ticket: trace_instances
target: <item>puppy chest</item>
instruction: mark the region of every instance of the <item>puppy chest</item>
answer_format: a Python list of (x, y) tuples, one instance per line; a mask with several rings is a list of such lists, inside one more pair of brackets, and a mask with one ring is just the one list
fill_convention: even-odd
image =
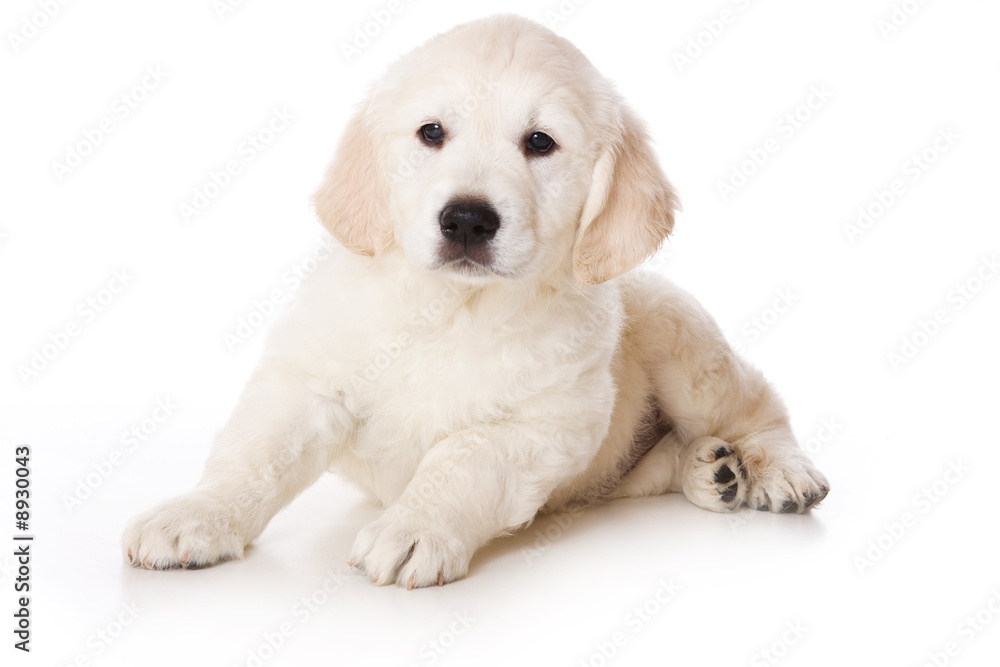
[(598, 403), (608, 388), (608, 366), (617, 339), (618, 321), (613, 307), (592, 313), (563, 306), (528, 307), (530, 294), (496, 303), (480, 303), (477, 309), (443, 299), (436, 313), (433, 303), (420, 302), (379, 308), (363, 322), (355, 321), (356, 328), (349, 339), (341, 338), (336, 353), (338, 361), (330, 378), (357, 419), (358, 451), (414, 446), (420, 452), (447, 437), (473, 425), (510, 419), (536, 420), (541, 415), (555, 416), (565, 410), (567, 399), (575, 406)]
[(422, 431), (428, 427), (449, 430), (462, 428), (473, 422), (503, 417), (509, 406), (519, 400), (532, 384), (528, 369), (540, 367), (536, 350), (495, 336), (484, 338), (478, 330), (472, 330), (463, 335), (452, 334), (434, 338), (406, 332), (373, 338), (364, 355), (355, 366), (350, 381), (349, 395), (356, 401), (359, 417), (370, 423), (379, 418), (397, 423), (406, 422)]

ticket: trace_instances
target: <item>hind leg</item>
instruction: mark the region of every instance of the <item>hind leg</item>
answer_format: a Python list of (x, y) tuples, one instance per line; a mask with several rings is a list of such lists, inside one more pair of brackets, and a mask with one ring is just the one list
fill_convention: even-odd
[(654, 446), (624, 479), (614, 495), (618, 497), (639, 497), (671, 492), (682, 492), (695, 505), (715, 512), (732, 512), (746, 506), (762, 511), (785, 513), (801, 513), (813, 507), (826, 497), (830, 487), (827, 479), (803, 456), (797, 456), (794, 451), (784, 451), (775, 433), (753, 435), (740, 439), (734, 444), (713, 436), (699, 437), (684, 445), (675, 434), (671, 433)]
[(675, 433), (671, 432), (658, 442), (623, 480), (614, 497), (638, 497), (656, 495), (666, 492), (683, 492), (687, 498), (700, 507), (719, 512), (734, 511), (743, 506), (747, 495), (747, 487), (740, 459), (728, 443), (717, 438), (709, 436), (698, 438), (686, 445), (680, 441)]
[(743, 506), (774, 512), (804, 512), (825, 498), (830, 485), (799, 447), (790, 428), (785, 407), (761, 373), (735, 354), (713, 320), (691, 296), (666, 281), (650, 280), (636, 287), (628, 306), (634, 337), (653, 393), (672, 430), (654, 446), (621, 482), (617, 496), (640, 496), (681, 490), (692, 503), (712, 511), (734, 511)]

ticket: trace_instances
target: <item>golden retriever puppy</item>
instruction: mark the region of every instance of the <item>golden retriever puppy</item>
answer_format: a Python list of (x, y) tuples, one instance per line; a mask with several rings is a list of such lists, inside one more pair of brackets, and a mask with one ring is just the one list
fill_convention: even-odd
[(776, 512), (804, 512), (824, 498), (829, 485), (797, 445), (781, 401), (758, 371), (736, 356), (711, 318), (690, 295), (654, 274), (628, 273), (657, 250), (672, 229), (678, 198), (661, 171), (642, 124), (605, 77), (568, 41), (524, 18), (497, 16), (455, 27), (402, 58), (379, 80), (349, 124), (315, 201), (318, 217), (343, 249), (306, 282), (269, 336), (263, 357), (215, 444), (198, 487), (134, 520), (125, 531), (122, 549), (132, 565), (155, 569), (205, 566), (240, 556), (275, 514), (326, 471), (333, 469), (372, 495), (385, 511), (356, 537), (351, 562), (377, 583), (421, 587), (460, 579), (480, 546), (531, 521), (540, 512), (619, 497), (681, 492), (697, 506), (724, 513), (746, 506)]

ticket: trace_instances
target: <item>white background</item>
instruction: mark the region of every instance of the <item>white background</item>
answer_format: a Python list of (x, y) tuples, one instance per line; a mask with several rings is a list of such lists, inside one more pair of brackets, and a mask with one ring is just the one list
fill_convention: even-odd
[[(320, 231), (308, 202), (354, 104), (389, 62), (436, 32), (502, 9), (552, 24), (560, 3), (407, 1), (349, 63), (341, 51), (387, 2), (246, 2), (221, 17), (211, 3), (70, 2), (46, 20), (35, 1), (3, 4), (0, 239), (1, 536), (6, 544), (13, 531), (14, 446), (32, 446), (32, 653), (13, 650), (13, 546), (0, 549), (2, 664), (195, 665), (272, 665), (769, 665), (985, 665), (1000, 653), (1000, 575), (996, 518), (999, 284), (986, 262), (1000, 250), (996, 203), (1000, 57), (995, 4), (968, 0), (907, 5), (897, 30), (884, 30), (895, 9), (891, 1), (643, 3), (624, 0), (565, 3), (555, 29), (581, 47), (649, 123), (664, 166), (685, 203), (661, 269), (698, 296), (748, 358), (764, 370), (787, 400), (796, 432), (832, 482), (831, 496), (810, 516), (712, 515), (675, 496), (608, 504), (575, 517), (544, 520), (476, 555), (467, 580), (418, 592), (375, 587), (345, 565), (356, 532), (377, 515), (373, 504), (331, 474), (280, 514), (240, 562), (197, 572), (135, 572), (122, 563), (117, 540), (128, 517), (191, 486), (260, 349), (263, 326), (231, 351), (225, 340), (265, 297), (290, 295), (289, 272), (307, 267)], [(231, 159), (242, 167), (203, 212), (186, 222), (179, 211)], [(295, 116), (251, 161), (239, 147), (266, 126), (276, 108)], [(111, 132), (61, 180), (54, 167), (108, 118)], [(847, 234), (861, 207), (876, 210), (896, 179), (898, 194), (861, 235)], [(740, 168), (753, 174), (725, 199), (718, 188)], [(158, 399), (177, 404), (162, 424), (151, 421)], [(145, 426), (151, 433), (129, 451), (122, 434)], [(36, 351), (50, 355), (36, 376), (23, 377)], [(122, 269), (131, 278), (120, 293), (102, 292)], [(774, 140), (763, 166), (741, 164)], [(95, 317), (86, 314), (90, 298), (110, 300)], [(141, 91), (147, 67), (165, 73)], [(789, 134), (783, 117), (798, 112), (798, 128)], [(667, 602), (660, 580), (679, 588)], [(918, 344), (900, 364), (905, 339)], [(124, 93), (136, 106), (121, 118)], [(305, 614), (301, 599), (322, 601)], [(67, 497), (90, 494), (70, 508)]]

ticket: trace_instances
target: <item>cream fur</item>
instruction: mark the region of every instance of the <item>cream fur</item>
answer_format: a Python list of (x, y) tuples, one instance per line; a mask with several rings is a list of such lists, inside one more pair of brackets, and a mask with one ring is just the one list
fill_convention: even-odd
[[(530, 522), (539, 512), (616, 497), (682, 491), (695, 505), (726, 512), (746, 505), (774, 511), (804, 511), (824, 497), (829, 485), (796, 445), (780, 400), (757, 371), (735, 356), (712, 319), (695, 300), (663, 278), (628, 272), (656, 250), (672, 229), (677, 198), (660, 170), (645, 130), (611, 86), (574, 46), (542, 27), (517, 17), (499, 16), (456, 27), (404, 57), (377, 83), (350, 124), (315, 200), (318, 218), (345, 248), (312, 277), (271, 332), (262, 359), (217, 440), (197, 489), (134, 520), (126, 530), (122, 547), (131, 564), (156, 569), (203, 566), (238, 557), (277, 512), (328, 469), (336, 471), (372, 495), (385, 511), (357, 537), (351, 560), (377, 583), (425, 586), (462, 578), (475, 551), (488, 541)], [(450, 198), (473, 195), (491, 202), (501, 218), (488, 267), (441, 266), (438, 214)], [(535, 130), (551, 134), (559, 148), (542, 157), (525, 154), (523, 138)], [(446, 142), (436, 150), (419, 141), (417, 129), (432, 121), (446, 128)]]

